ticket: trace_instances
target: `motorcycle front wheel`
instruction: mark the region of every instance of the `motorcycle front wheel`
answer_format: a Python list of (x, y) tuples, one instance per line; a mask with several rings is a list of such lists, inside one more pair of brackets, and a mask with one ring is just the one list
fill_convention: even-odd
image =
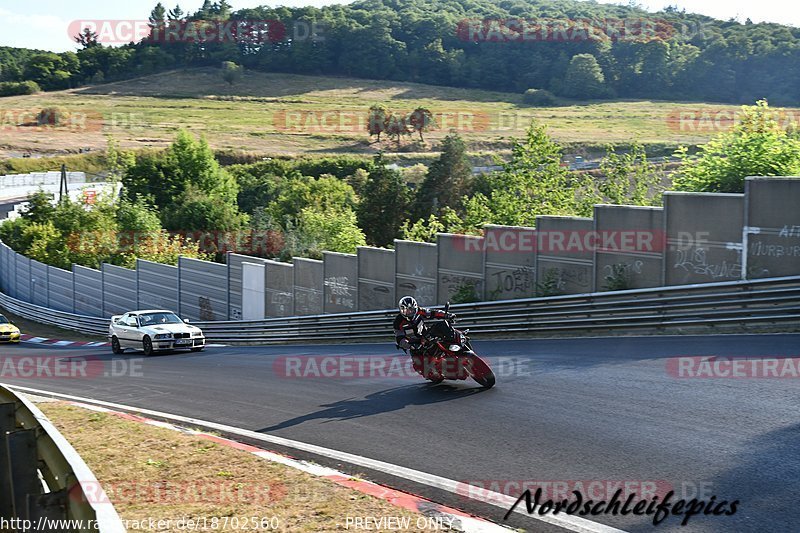
[(476, 354), (472, 356), (470, 372), (473, 379), (484, 388), (487, 389), (491, 388), (495, 385), (496, 381), (495, 375), (487, 363), (479, 356)]

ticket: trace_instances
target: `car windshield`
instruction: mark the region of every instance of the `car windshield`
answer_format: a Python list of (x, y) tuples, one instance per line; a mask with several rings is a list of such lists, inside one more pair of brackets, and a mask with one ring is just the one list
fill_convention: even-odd
[(139, 315), (140, 325), (145, 326), (164, 324), (171, 324), (182, 323), (182, 320), (173, 313), (169, 312), (157, 312), (155, 313), (147, 313)]
[(1, 315), (0, 316), (0, 324), (5, 324), (9, 323), (8, 319), (5, 316)]

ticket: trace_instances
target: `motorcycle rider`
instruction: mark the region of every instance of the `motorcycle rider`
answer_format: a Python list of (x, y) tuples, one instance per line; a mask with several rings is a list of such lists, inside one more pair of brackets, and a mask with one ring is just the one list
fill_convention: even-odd
[(396, 348), (410, 351), (412, 356), (417, 355), (424, 342), (424, 333), (425, 329), (424, 320), (429, 319), (443, 319), (454, 320), (458, 317), (453, 313), (448, 313), (438, 310), (420, 307), (412, 296), (405, 296), (399, 300), (399, 314), (395, 317), (393, 325), (396, 338)]

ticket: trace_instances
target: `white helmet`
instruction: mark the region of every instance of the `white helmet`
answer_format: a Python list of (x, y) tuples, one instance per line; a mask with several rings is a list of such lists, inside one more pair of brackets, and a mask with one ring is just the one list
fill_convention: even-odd
[(402, 315), (406, 317), (411, 317), (415, 315), (418, 310), (418, 306), (417, 302), (412, 296), (406, 296), (401, 298), (399, 302), (399, 310)]

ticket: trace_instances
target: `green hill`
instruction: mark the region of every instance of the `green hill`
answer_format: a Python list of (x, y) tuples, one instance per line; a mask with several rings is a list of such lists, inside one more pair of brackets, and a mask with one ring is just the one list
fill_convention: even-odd
[[(373, 153), (380, 149), (388, 152), (421, 153), (436, 151), (438, 140), (452, 128), (464, 135), (472, 152), (500, 152), (508, 148), (511, 136), (520, 136), (533, 118), (544, 122), (557, 139), (579, 149), (593, 149), (609, 142), (626, 144), (636, 139), (652, 147), (672, 147), (704, 141), (730, 123), (714, 123), (712, 119), (734, 115), (736, 106), (640, 100), (583, 102), (559, 107), (538, 108), (525, 106), (520, 95), (471, 89), (461, 89), (402, 82), (378, 81), (339, 77), (247, 72), (233, 87), (223, 81), (219, 69), (201, 68), (162, 73), (130, 80), (69, 90), (0, 99), (0, 145), (7, 156), (29, 150), (43, 153), (105, 148), (107, 135), (116, 138), (125, 147), (145, 148), (166, 146), (179, 127), (205, 134), (213, 148), (272, 154)], [(399, 147), (393, 141), (369, 139), (365, 125), (367, 109), (374, 103), (382, 103), (398, 113), (406, 113), (421, 105), (431, 110), (437, 121), (436, 128), (424, 134), (425, 143), (415, 142), (416, 137), (404, 138)], [(85, 120), (81, 123), (53, 128), (18, 124), (20, 116), (34, 117), (41, 109), (54, 106)], [(690, 117), (682, 127), (674, 121), (680, 116)], [(706, 113), (707, 120), (697, 120), (701, 112)]]

